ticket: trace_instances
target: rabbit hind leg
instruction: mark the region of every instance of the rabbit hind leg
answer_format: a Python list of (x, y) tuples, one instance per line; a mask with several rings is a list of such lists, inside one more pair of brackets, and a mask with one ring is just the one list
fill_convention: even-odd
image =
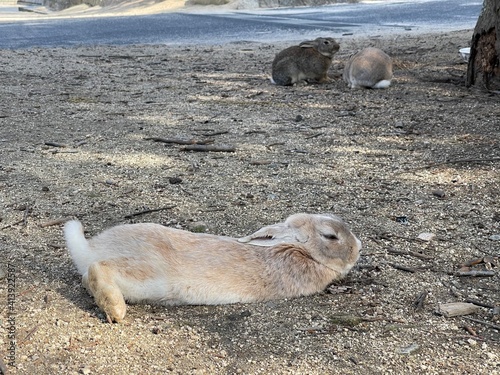
[(126, 304), (122, 293), (115, 281), (116, 271), (105, 261), (92, 263), (87, 272), (82, 279), (83, 283), (90, 293), (94, 298), (95, 302), (104, 312), (109, 323), (122, 321), (124, 319), (126, 312)]

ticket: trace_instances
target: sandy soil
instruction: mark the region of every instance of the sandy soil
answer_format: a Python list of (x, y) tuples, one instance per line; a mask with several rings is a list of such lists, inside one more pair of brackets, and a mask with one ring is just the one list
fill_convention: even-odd
[[(0, 247), (4, 255), (0, 264), (0, 300), (8, 302), (0, 311), (0, 352), (9, 373), (28, 374), (235, 374), (385, 374), (389, 373), (466, 374), (500, 374), (498, 303), (500, 299), (498, 265), (500, 224), (499, 117), (498, 96), (463, 86), (466, 65), (456, 51), (470, 42), (471, 30), (444, 34), (339, 40), (341, 48), (330, 71), (331, 83), (286, 88), (273, 86), (268, 80), (272, 58), (285, 44), (238, 43), (221, 46), (144, 46), (57, 48), (0, 51), (0, 123)], [(347, 278), (315, 296), (257, 304), (169, 307), (131, 305), (124, 324), (109, 324), (86, 293), (64, 247), (60, 223), (73, 216), (83, 221), (89, 236), (118, 223), (153, 222), (186, 229), (205, 223), (208, 232), (239, 237), (297, 212), (333, 212), (345, 218), (364, 243), (362, 258)], [(348, 55), (366, 45), (379, 46), (395, 58), (395, 84), (385, 91), (351, 90), (338, 78)], [(236, 147), (233, 153), (185, 152), (181, 145), (152, 142), (148, 137), (202, 140)], [(471, 301), (485, 305), (466, 317), (447, 318), (436, 313), (442, 303)], [(459, 276), (456, 272), (472, 259), (465, 271), (489, 271), (490, 277)], [(15, 366), (11, 366), (8, 331), (16, 330)], [(422, 233), (433, 233), (433, 239), (419, 240)], [(16, 292), (13, 299), (8, 297), (9, 284)], [(418, 298), (425, 295), (422, 306), (416, 304)]]

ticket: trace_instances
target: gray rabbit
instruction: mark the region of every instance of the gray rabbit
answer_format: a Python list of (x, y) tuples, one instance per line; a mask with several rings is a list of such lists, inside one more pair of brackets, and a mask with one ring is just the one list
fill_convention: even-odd
[(276, 84), (285, 86), (292, 85), (306, 81), (314, 81), (320, 83), (328, 81), (327, 73), (331, 65), (333, 56), (339, 49), (339, 45), (333, 38), (325, 37), (320, 37), (314, 40), (305, 41), (296, 46), (289, 47), (280, 52), (276, 55), (272, 65), (272, 82)]

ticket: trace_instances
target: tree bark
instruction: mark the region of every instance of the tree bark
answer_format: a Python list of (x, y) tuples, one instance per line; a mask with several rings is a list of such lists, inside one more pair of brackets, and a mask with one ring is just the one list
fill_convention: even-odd
[(466, 86), (477, 85), (481, 85), (488, 90), (500, 90), (500, 0), (483, 0), (483, 8), (477, 22), (471, 42), (471, 50), (468, 64), (468, 68), (466, 82)]

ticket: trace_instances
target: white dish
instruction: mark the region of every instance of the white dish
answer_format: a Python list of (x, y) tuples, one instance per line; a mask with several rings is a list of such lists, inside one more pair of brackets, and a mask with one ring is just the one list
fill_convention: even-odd
[(459, 51), (460, 54), (462, 58), (465, 62), (468, 62), (470, 54), (470, 48), (461, 48)]

